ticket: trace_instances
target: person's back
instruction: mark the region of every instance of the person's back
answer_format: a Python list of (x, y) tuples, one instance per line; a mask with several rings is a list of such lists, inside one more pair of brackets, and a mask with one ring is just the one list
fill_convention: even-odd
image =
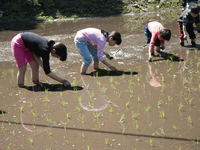
[(149, 30), (152, 34), (157, 33), (161, 30), (164, 29), (164, 28), (162, 24), (156, 21), (153, 21), (148, 23), (148, 28)]

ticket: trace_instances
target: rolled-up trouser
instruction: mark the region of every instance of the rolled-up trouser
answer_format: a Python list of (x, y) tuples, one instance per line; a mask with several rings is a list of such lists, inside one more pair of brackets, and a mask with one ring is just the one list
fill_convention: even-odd
[(97, 53), (97, 49), (96, 49), (90, 45), (90, 44), (83, 40), (78, 38), (75, 38), (74, 42), (75, 42), (76, 47), (81, 56), (82, 56), (83, 62), (82, 62), (84, 66), (88, 67), (91, 63), (93, 58), (93, 61), (98, 61)]

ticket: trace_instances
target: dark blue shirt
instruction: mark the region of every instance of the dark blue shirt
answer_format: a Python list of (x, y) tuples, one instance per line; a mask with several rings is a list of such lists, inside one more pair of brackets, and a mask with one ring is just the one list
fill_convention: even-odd
[(45, 74), (49, 74), (51, 72), (49, 60), (50, 58), (49, 59), (50, 51), (50, 46), (48, 44), (48, 40), (45, 38), (37, 34), (30, 32), (25, 32), (21, 33), (21, 36), (24, 43), (27, 49), (28, 49), (32, 52), (38, 57), (42, 57), (43, 67)]

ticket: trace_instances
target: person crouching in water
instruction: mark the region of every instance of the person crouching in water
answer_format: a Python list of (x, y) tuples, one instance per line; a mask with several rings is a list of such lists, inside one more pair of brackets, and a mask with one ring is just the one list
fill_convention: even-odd
[[(155, 56), (155, 51), (159, 53), (160, 51), (160, 49), (164, 49), (165, 47), (164, 43), (165, 41), (169, 41), (171, 37), (171, 31), (168, 29), (164, 28), (164, 26), (160, 23), (156, 21), (151, 21), (153, 22), (149, 22), (146, 26), (145, 24), (144, 30), (144, 33), (146, 37), (146, 41), (149, 46), (148, 50), (149, 56), (148, 61), (152, 61), (152, 56)], [(156, 49), (154, 51), (154, 45)]]
[[(83, 60), (80, 72), (82, 75), (86, 74), (87, 69), (91, 63), (93, 57), (94, 65), (94, 69), (99, 69), (99, 61), (101, 62), (113, 71), (116, 71), (117, 69), (106, 61), (104, 57), (105, 54), (109, 59), (109, 54), (108, 54), (104, 52), (104, 48), (106, 44), (107, 41), (109, 45), (110, 46), (114, 46), (115, 44), (120, 45), (122, 41), (121, 38), (121, 34), (118, 32), (114, 31), (110, 33), (106, 32), (106, 31), (95, 28), (86, 28), (77, 32), (77, 33), (74, 39), (75, 44), (77, 49), (82, 57)], [(92, 55), (92, 59), (91, 57)]]
[(25, 32), (17, 34), (12, 40), (11, 43), (12, 53), (15, 58), (16, 62), (16, 66), (18, 67), (17, 82), (19, 87), (24, 87), (24, 82), (25, 74), (27, 66), (27, 63), (29, 63), (32, 70), (32, 81), (34, 84), (42, 86), (42, 84), (39, 80), (39, 67), (40, 65), (43, 69), (46, 75), (55, 80), (61, 83), (65, 86), (70, 86), (70, 83), (66, 80), (57, 76), (57, 75), (52, 72), (51, 73), (49, 58), (50, 60), (50, 54), (54, 57), (58, 58), (62, 61), (65, 61), (67, 57), (67, 49), (65, 45), (61, 43), (55, 43), (55, 41), (51, 40), (49, 41), (45, 38), (37, 34), (30, 32)]
[[(191, 43), (192, 47), (196, 47), (196, 40), (195, 42), (196, 36), (194, 32), (194, 28), (193, 24), (196, 23), (194, 24), (198, 25), (200, 21), (199, 16), (199, 8), (196, 4), (196, 6), (193, 6), (189, 9), (185, 9), (187, 10), (183, 11), (178, 20), (178, 29), (180, 34), (179, 35), (180, 41), (180, 45), (183, 46), (184, 46), (184, 40), (188, 38), (187, 37), (186, 31), (189, 35), (190, 40), (191, 38)], [(199, 33), (199, 28), (198, 31)]]

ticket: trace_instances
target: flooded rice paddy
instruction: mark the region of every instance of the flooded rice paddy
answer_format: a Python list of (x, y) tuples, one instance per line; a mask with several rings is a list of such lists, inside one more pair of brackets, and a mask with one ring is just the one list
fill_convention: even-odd
[[(17, 71), (14, 60), (11, 54), (10, 45), (11, 38), (18, 33), (25, 30), (16, 31), (12, 30), (4, 31), (0, 31), (0, 66), (1, 70), (0, 75), (0, 111), (0, 149), (5, 150), (25, 150), (29, 149), (38, 150), (61, 150), (65, 149), (72, 150), (145, 150), (149, 149), (162, 150), (199, 150), (200, 132), (200, 50), (190, 48), (190, 46), (180, 47), (179, 44), (176, 18), (180, 12), (178, 10), (162, 13), (138, 14), (123, 16), (96, 18), (79, 19), (56, 22), (48, 22), (37, 25), (34, 29), (26, 30), (35, 32), (47, 38), (63, 42), (68, 46), (68, 60), (65, 62), (61, 62), (55, 59), (51, 58), (51, 64), (53, 71), (59, 75), (64, 77), (71, 82), (73, 88), (64, 88), (58, 83), (45, 76), (41, 69), (40, 74), (41, 82), (48, 83), (44, 89), (32, 86), (30, 75), (30, 68), (28, 68), (26, 75), (26, 89), (21, 89), (16, 86), (16, 77)], [(81, 29), (88, 27), (94, 27), (103, 29), (109, 31), (115, 30), (121, 32), (123, 41), (121, 45), (117, 47), (106, 47), (106, 51), (115, 58), (109, 62), (121, 71), (115, 72), (109, 71), (105, 66), (101, 65), (102, 70), (98, 72), (94, 71), (91, 66), (88, 71), (91, 75), (81, 76), (79, 73), (81, 62), (81, 58), (75, 49), (73, 41), (76, 32)], [(146, 62), (148, 55), (143, 32), (143, 26), (150, 20), (158, 20), (172, 30), (172, 39), (166, 45), (166, 50), (162, 52), (161, 57), (155, 57), (153, 62), (150, 63)], [(200, 44), (199, 37), (196, 42)]]

